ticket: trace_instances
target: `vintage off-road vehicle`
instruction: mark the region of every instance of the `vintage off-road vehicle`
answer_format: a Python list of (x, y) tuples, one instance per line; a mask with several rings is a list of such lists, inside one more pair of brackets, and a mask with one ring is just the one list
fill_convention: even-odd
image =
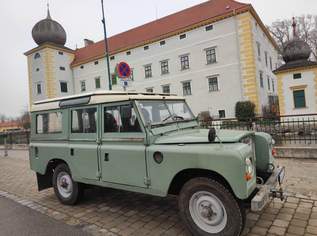
[(284, 197), (280, 185), (284, 177), (284, 168), (276, 166), (273, 155), (273, 141), (270, 135), (263, 133), (208, 129), (202, 129), (183, 98), (173, 95), (159, 94), (110, 92), (98, 92), (37, 102), (32, 107), (32, 120), (30, 152), (30, 168), (36, 172), (39, 191), (52, 186), (61, 203), (70, 205), (76, 203), (82, 195), (85, 186), (94, 185), (143, 193), (162, 197), (172, 194), (178, 196), (180, 214), (185, 224), (194, 235), (240, 235), (245, 222), (245, 209), (250, 208), (254, 211), (261, 211), (271, 197)]

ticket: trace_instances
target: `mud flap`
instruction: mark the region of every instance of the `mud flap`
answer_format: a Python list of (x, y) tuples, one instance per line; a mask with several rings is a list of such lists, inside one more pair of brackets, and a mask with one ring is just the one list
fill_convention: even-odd
[(36, 173), (37, 177), (38, 189), (38, 191), (41, 191), (49, 188), (53, 186), (52, 183), (52, 175), (48, 173), (47, 173), (44, 175), (42, 175), (38, 173)]

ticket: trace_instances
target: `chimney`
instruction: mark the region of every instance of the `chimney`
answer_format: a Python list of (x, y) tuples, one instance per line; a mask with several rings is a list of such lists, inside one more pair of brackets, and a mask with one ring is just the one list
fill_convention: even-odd
[(84, 43), (85, 47), (90, 46), (88, 45), (94, 44), (94, 41), (89, 39), (84, 39)]

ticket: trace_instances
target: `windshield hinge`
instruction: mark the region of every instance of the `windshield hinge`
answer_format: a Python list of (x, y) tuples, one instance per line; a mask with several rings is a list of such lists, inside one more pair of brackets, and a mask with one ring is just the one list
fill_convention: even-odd
[(146, 186), (150, 186), (151, 185), (151, 181), (150, 178), (146, 177), (144, 177), (144, 183)]

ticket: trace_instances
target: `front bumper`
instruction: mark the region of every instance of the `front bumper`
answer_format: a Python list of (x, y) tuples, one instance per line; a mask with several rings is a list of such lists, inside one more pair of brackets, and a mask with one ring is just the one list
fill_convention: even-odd
[(285, 167), (279, 167), (274, 170), (272, 174), (266, 182), (266, 183), (257, 186), (259, 190), (253, 198), (252, 197), (251, 204), (251, 211), (261, 211), (267, 204), (270, 200), (272, 198), (280, 198), (282, 201), (284, 198), (284, 194), (281, 185), (284, 179), (285, 175)]

